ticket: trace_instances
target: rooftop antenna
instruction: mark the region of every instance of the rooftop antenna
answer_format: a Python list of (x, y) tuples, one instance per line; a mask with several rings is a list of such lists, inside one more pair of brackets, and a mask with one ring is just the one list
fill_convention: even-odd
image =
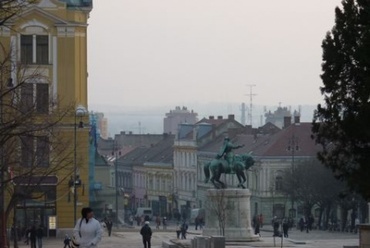
[(253, 124), (252, 118), (253, 114), (252, 116), (253, 104), (253, 96), (256, 96), (256, 94), (253, 94), (253, 87), (257, 86), (254, 84), (247, 84), (247, 85), (250, 89), (250, 93), (245, 95), (250, 97), (250, 104), (249, 109), (248, 118), (250, 122), (251, 128), (252, 126), (252, 122)]

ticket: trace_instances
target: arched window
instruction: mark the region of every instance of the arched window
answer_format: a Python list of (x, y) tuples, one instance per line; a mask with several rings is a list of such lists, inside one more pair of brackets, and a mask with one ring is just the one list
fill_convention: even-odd
[(277, 191), (281, 191), (283, 188), (283, 180), (282, 176), (278, 175), (277, 177), (276, 175), (275, 182), (275, 190)]

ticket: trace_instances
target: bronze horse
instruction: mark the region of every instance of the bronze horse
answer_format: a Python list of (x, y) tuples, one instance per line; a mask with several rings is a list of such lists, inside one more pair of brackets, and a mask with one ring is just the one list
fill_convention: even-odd
[[(212, 161), (208, 162), (204, 165), (204, 172), (206, 177), (205, 182), (211, 181), (215, 188), (226, 188), (226, 184), (220, 181), (221, 174), (236, 174), (239, 182), (238, 187), (245, 188), (244, 184), (246, 181), (246, 177), (243, 170), (248, 170), (255, 162), (253, 158), (250, 154), (241, 154), (239, 155), (235, 155), (233, 162), (234, 172), (231, 167), (225, 159), (213, 159)], [(212, 172), (212, 176), (210, 179), (210, 170)]]

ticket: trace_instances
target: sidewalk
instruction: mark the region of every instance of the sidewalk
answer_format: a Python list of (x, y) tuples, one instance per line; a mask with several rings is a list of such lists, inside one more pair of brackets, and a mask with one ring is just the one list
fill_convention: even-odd
[[(274, 244), (274, 239), (272, 236), (272, 230), (266, 229), (264, 228), (261, 232), (261, 240), (257, 242), (244, 243), (232, 242), (228, 242), (226, 245), (227, 248), (239, 248), (262, 247), (281, 247), (281, 241), (283, 241), (283, 247), (317, 248), (343, 248), (343, 246), (359, 246), (359, 236), (351, 233), (330, 232), (314, 230), (309, 233), (292, 230), (289, 234), (289, 238), (284, 239), (276, 238)], [(113, 230), (112, 236), (109, 238), (105, 231), (102, 241), (99, 245), (99, 248), (141, 248), (143, 247), (139, 231), (140, 227), (136, 227), (128, 229)], [(151, 226), (153, 231), (152, 244), (152, 248), (162, 248), (162, 240), (176, 240), (175, 227), (170, 227), (166, 230), (162, 229), (158, 230)], [(43, 241), (43, 248), (63, 248), (63, 238), (45, 238)], [(196, 235), (202, 235), (200, 230), (195, 230), (194, 226), (190, 226), (189, 230), (188, 239), (180, 242), (185, 242), (189, 243), (192, 238)], [(22, 240), (19, 244), (19, 248), (27, 248), (31, 245), (25, 245)]]

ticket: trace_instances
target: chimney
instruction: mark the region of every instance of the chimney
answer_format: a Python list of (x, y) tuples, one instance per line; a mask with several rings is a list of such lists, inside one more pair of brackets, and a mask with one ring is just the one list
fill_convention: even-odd
[(214, 120), (214, 116), (209, 116), (209, 120)]
[(223, 116), (218, 116), (217, 118), (218, 120), (222, 120), (223, 118)]
[(229, 114), (228, 117), (229, 120), (235, 120), (235, 118), (234, 114)]
[(284, 128), (286, 128), (291, 125), (291, 116), (284, 116)]
[(299, 124), (300, 122), (300, 116), (299, 115), (295, 115), (294, 118), (294, 122), (295, 124)]

